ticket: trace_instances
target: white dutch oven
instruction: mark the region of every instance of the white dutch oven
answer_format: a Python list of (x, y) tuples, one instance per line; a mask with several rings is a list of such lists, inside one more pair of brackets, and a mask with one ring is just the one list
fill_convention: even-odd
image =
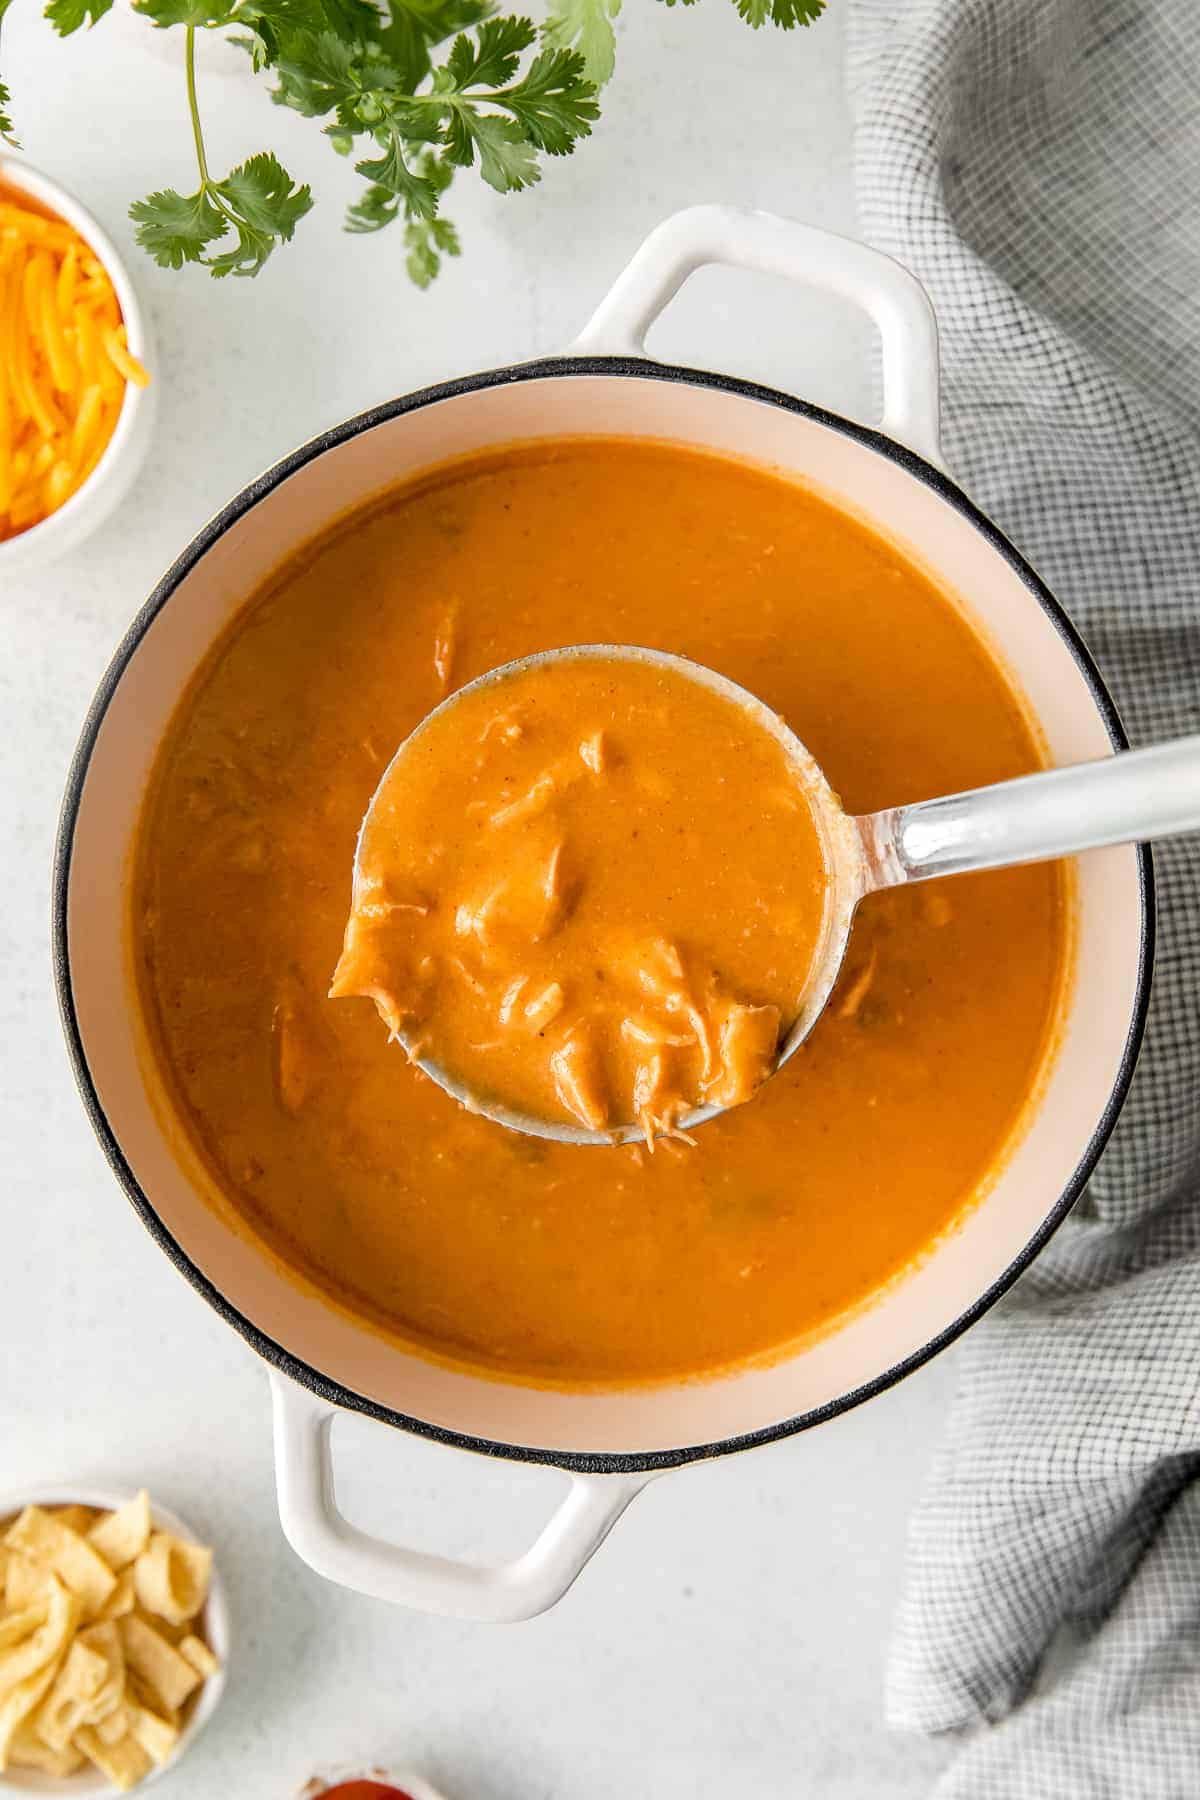
[[(1080, 867), (1077, 968), (1063, 1041), (1033, 1123), (983, 1202), (927, 1260), (859, 1317), (786, 1361), (707, 1382), (581, 1396), (474, 1378), (394, 1349), (288, 1278), (208, 1205), (186, 1149), (158, 1121), (142, 1075), (123, 939), (124, 881), (140, 803), (157, 744), (192, 673), (254, 585), (330, 520), (429, 465), (479, 447), (566, 433), (626, 433), (737, 454), (806, 478), (899, 543), (962, 600), (1021, 684), (1057, 763), (1104, 756), (1125, 741), (1098, 674), (1062, 611), (1013, 549), (939, 469), (936, 329), (925, 291), (895, 262), (859, 244), (765, 215), (702, 207), (671, 218), (650, 237), (571, 350), (562, 358), (484, 373), (389, 402), (304, 446), (237, 497), (188, 548), (137, 616), (97, 695), (69, 776), (54, 883), (56, 972), (64, 1023), (83, 1098), (113, 1167), (151, 1232), (192, 1283), (272, 1365), (279, 1508), (293, 1548), (319, 1573), (365, 1593), (443, 1613), (500, 1620), (532, 1616), (562, 1596), (633, 1497), (656, 1473), (798, 1432), (876, 1393), (940, 1349), (996, 1299), (1059, 1224), (1095, 1163), (1126, 1093), (1142, 1028), (1149, 978), (1152, 913), (1148, 856), (1127, 846), (1090, 854)], [(643, 336), (690, 272), (714, 261), (765, 271), (829, 289), (866, 310), (881, 332), (885, 400), (881, 432), (868, 430), (762, 386), (645, 360)], [(480, 1568), (379, 1541), (348, 1524), (335, 1505), (329, 1431), (338, 1406), (480, 1453), (559, 1465), (573, 1477), (565, 1500), (526, 1554), (507, 1566)]]

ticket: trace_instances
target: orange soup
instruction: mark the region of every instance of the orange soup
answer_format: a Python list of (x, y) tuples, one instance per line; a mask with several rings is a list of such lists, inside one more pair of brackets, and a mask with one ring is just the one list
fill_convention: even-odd
[(372, 998), (393, 1038), (446, 1073), (482, 1106), (601, 1133), (637, 1122), (651, 1152), (659, 1135), (680, 1136), (680, 1121), (699, 1107), (742, 1104), (772, 1071), (781, 1035), (795, 1020), (824, 937), (832, 895), (806, 761), (789, 751), (766, 709), (741, 702), (691, 666), (575, 646), (570, 655), (499, 672), (433, 714), (390, 765), (368, 812), (358, 846), (352, 913), (331, 994)]
[(870, 1300), (963, 1216), (1019, 1134), (1052, 1049), (1068, 960), (1068, 876), (1061, 864), (990, 873), (871, 896), (859, 910), (841, 983), (806, 1045), (753, 1099), (698, 1129), (695, 1142), (597, 1149), (528, 1138), (464, 1111), (389, 1044), (371, 999), (329, 999), (349, 909), (355, 844), (363, 815), (395, 748), (448, 691), (509, 660), (568, 643), (628, 642), (674, 651), (729, 676), (780, 713), (809, 747), (850, 812), (864, 812), (1030, 772), (1041, 756), (1018, 695), (954, 602), (896, 548), (810, 490), (748, 465), (668, 446), (595, 438), (499, 450), (446, 467), (337, 526), (252, 595), (185, 695), (162, 749), (144, 814), (131, 903), (138, 989), (162, 1092), (211, 1172), (214, 1197), (297, 1275), (374, 1328), (424, 1353), (489, 1373), (577, 1388), (695, 1376), (782, 1353)]

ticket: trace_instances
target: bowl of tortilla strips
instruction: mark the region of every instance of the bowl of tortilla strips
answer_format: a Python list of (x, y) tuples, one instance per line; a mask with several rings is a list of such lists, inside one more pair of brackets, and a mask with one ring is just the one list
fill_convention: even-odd
[(209, 1548), (199, 1543), (184, 1522), (140, 1491), (131, 1498), (102, 1490), (58, 1490), (0, 1495), (0, 1795), (64, 1794), (75, 1800), (139, 1786), (175, 1764), (211, 1716), (222, 1694), (229, 1633), (227, 1606)]

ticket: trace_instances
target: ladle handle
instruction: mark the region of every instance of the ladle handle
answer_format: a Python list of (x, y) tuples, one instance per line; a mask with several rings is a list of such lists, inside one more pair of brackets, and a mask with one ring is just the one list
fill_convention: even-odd
[(1150, 840), (1200, 829), (1200, 734), (1151, 748), (1124, 752), (1105, 758), (863, 817), (857, 821), (864, 848), (869, 890), (951, 874), (1040, 861), (1113, 844)]

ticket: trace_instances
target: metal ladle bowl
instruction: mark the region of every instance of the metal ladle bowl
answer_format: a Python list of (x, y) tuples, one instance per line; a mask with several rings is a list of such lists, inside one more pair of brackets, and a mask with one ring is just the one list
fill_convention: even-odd
[[(781, 718), (750, 692), (706, 666), (667, 652), (626, 645), (582, 645), (542, 652), (502, 665), (456, 691), (431, 712), (400, 745), (378, 784), (360, 829), (354, 867), (355, 893), (359, 891), (361, 857), (376, 805), (397, 765), (434, 720), (443, 720), (467, 695), (543, 666), (578, 659), (641, 662), (684, 676), (728, 698), (782, 745), (803, 781), (825, 854), (829, 888), (821, 940), (801, 1007), (780, 1046), (773, 1074), (788, 1061), (814, 1028), (839, 977), (857, 907), (868, 894), (913, 882), (1052, 859), (1114, 844), (1143, 842), (1200, 829), (1200, 735), (859, 817), (845, 812), (816, 760)], [(643, 1141), (642, 1126), (632, 1123), (601, 1131), (526, 1114), (480, 1094), (434, 1060), (417, 1053), (416, 1065), (465, 1108), (527, 1135), (580, 1145), (609, 1146)], [(688, 1132), (723, 1110), (706, 1105), (680, 1119)]]

